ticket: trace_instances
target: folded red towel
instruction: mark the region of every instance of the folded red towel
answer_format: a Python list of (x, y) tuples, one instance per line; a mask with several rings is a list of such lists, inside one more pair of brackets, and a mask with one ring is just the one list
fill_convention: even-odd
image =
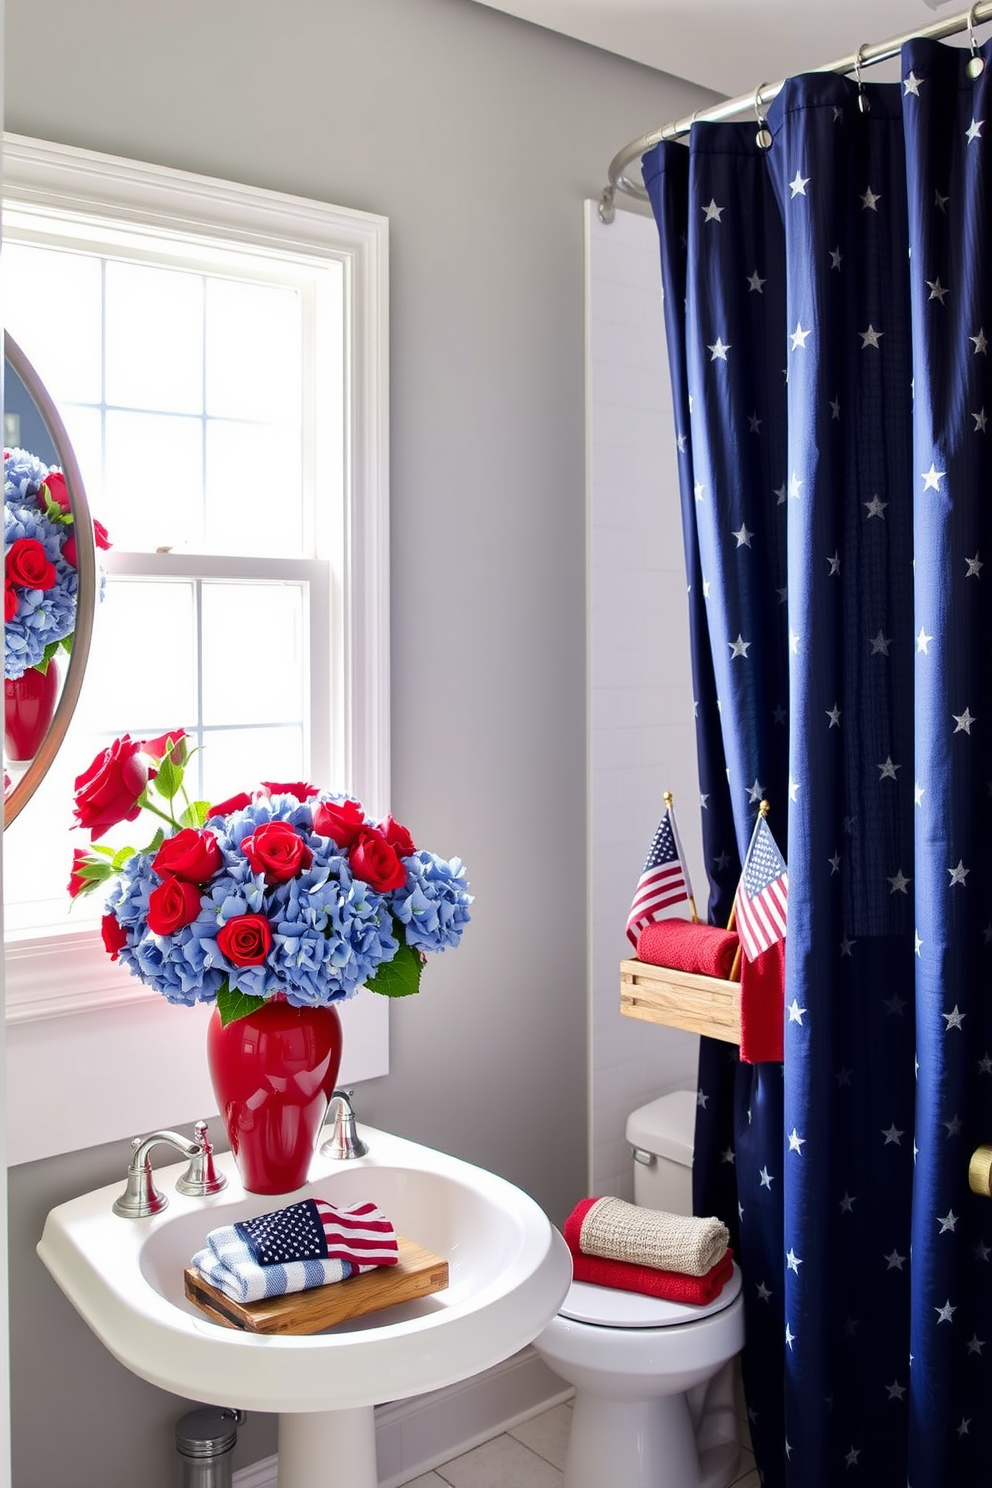
[(573, 1253), (573, 1275), (575, 1280), (618, 1289), (639, 1292), (666, 1300), (694, 1304), (704, 1304), (716, 1300), (733, 1271), (732, 1253), (729, 1249), (722, 1259), (707, 1273), (700, 1277)]
[(683, 971), (725, 979), (729, 978), (739, 939), (734, 932), (722, 930), (718, 927), (672, 917), (649, 924), (638, 935), (636, 957), (646, 963)]
[(743, 955), (741, 967), (741, 1036), (740, 1056), (743, 1062), (753, 1063), (784, 1060), (784, 994), (785, 942), (781, 939), (751, 962)]

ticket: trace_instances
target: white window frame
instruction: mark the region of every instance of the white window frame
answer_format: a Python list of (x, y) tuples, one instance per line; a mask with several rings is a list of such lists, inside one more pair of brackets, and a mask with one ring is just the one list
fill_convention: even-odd
[[(69, 213), (80, 223), (114, 223), (167, 237), (199, 238), (207, 245), (235, 244), (261, 255), (296, 256), (313, 266), (342, 264), (345, 277), (344, 377), (345, 397), (345, 473), (340, 536), (341, 567), (332, 571), (329, 600), (332, 652), (325, 718), (332, 732), (330, 756), (342, 762), (343, 780), (326, 784), (350, 790), (377, 816), (389, 810), (388, 240), (387, 218), (303, 198), (4, 133), (3, 188), (5, 222), (62, 222)], [(5, 945), (7, 1023), (30, 1023), (161, 999), (107, 958), (97, 931), (13, 939)]]

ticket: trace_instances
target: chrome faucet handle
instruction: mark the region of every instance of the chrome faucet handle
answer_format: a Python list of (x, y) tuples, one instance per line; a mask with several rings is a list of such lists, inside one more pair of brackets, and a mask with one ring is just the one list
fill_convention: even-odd
[(186, 1196), (203, 1197), (219, 1192), (227, 1186), (227, 1178), (216, 1170), (213, 1155), (213, 1147), (207, 1138), (207, 1123), (199, 1119), (194, 1125), (196, 1153), (191, 1159), (186, 1172), (177, 1180), (176, 1187), (177, 1192)]
[(126, 1188), (112, 1206), (114, 1213), (120, 1217), (139, 1218), (156, 1214), (167, 1206), (168, 1200), (155, 1186), (149, 1156), (151, 1149), (160, 1143), (171, 1145), (190, 1159), (200, 1153), (200, 1147), (179, 1134), (168, 1130), (161, 1130), (144, 1137), (135, 1137), (131, 1144), (132, 1154), (127, 1176)]
[(353, 1090), (336, 1089), (332, 1094), (330, 1104), (333, 1109), (331, 1136), (320, 1146), (320, 1154), (336, 1160), (348, 1160), (366, 1156), (369, 1147), (357, 1134), (355, 1113), (352, 1104)]

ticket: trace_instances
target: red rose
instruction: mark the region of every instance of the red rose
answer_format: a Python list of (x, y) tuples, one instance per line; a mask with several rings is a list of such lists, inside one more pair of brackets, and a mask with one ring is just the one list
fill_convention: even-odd
[(123, 821), (134, 821), (141, 812), (140, 799), (147, 784), (149, 770), (139, 754), (139, 746), (126, 733), (96, 756), (88, 769), (75, 780), (76, 796), (74, 810), (75, 824), (89, 830), (93, 841), (98, 840), (111, 827)]
[(328, 838), (344, 849), (350, 848), (358, 839), (361, 833), (366, 827), (364, 812), (358, 803), (351, 799), (338, 804), (322, 802), (314, 813), (312, 829), (320, 835)]
[(251, 804), (251, 797), (248, 793), (242, 792), (216, 805), (210, 807), (208, 811), (208, 818), (219, 816), (224, 816), (242, 809)]
[(101, 923), (101, 932), (104, 945), (112, 960), (117, 960), (119, 951), (127, 944), (127, 932), (112, 913), (108, 913), (103, 916)]
[(406, 827), (396, 821), (390, 814), (381, 828), (382, 834), (387, 842), (400, 857), (412, 855), (416, 850), (411, 835)]
[(204, 829), (185, 828), (163, 842), (152, 863), (153, 870), (161, 877), (171, 876), (193, 885), (204, 885), (222, 865), (223, 858), (216, 836)]
[(260, 784), (270, 795), (283, 793), (293, 795), (298, 801), (303, 802), (310, 798), (318, 793), (318, 788), (308, 783), (299, 782), (289, 783), (282, 783), (265, 781)]
[[(71, 508), (67, 486), (64, 475), (61, 471), (52, 470), (46, 478), (44, 484), (48, 490), (50, 500), (64, 513), (69, 513)], [(43, 488), (39, 490), (38, 501), (44, 511)]]
[(292, 825), (285, 821), (277, 820), (259, 826), (252, 835), (242, 841), (242, 849), (255, 873), (264, 873), (266, 884), (283, 884), (311, 866), (314, 856)]
[(231, 918), (218, 930), (217, 943), (224, 956), (236, 966), (249, 966), (263, 963), (271, 944), (271, 932), (267, 918), (258, 914), (246, 914)]
[[(70, 533), (62, 547), (62, 556), (73, 568), (77, 568), (77, 549), (75, 533)], [(93, 523), (95, 544), (97, 548), (105, 550), (110, 548), (111, 544), (106, 530), (102, 523), (94, 518)]]
[(181, 765), (186, 762), (187, 752), (184, 747), (187, 736), (184, 729), (176, 728), (153, 739), (141, 741), (137, 747), (144, 753), (161, 762), (171, 750), (171, 759), (174, 764)]
[(149, 929), (157, 935), (170, 935), (192, 922), (200, 911), (201, 891), (197, 884), (173, 877), (168, 877), (150, 893), (147, 917)]
[(19, 602), (19, 597), (8, 579), (5, 583), (5, 623), (13, 620), (16, 615)]
[(378, 892), (383, 893), (402, 887), (406, 880), (406, 870), (394, 849), (379, 831), (365, 828), (348, 856), (353, 876), (367, 883)]
[(5, 569), (6, 580), (28, 589), (45, 590), (52, 588), (56, 581), (56, 571), (54, 565), (48, 558), (41, 542), (33, 538), (19, 538), (14, 541), (6, 554)]
[(73, 852), (73, 863), (69, 882), (67, 887), (70, 897), (74, 898), (85, 888), (88, 881), (80, 872), (81, 867), (89, 861), (89, 855), (84, 851), (77, 848)]

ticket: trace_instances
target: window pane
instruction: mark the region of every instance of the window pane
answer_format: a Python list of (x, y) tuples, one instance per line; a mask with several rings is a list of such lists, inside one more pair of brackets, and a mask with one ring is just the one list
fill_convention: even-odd
[(202, 451), (203, 426), (200, 419), (110, 411), (106, 417), (106, 471), (101, 516), (117, 548), (148, 551), (202, 547), (203, 456)]
[(274, 727), (265, 729), (205, 731), (203, 740), (204, 748), (198, 756), (203, 773), (203, 798), (217, 803), (241, 791), (250, 791), (261, 781), (295, 781), (304, 778), (306, 772), (304, 744), (301, 728)]
[[(99, 408), (62, 404), (59, 410), (82, 476), (86, 496), (93, 515), (107, 525), (106, 508), (107, 504), (104, 493), (102, 443), (102, 422)], [(111, 542), (115, 541), (115, 535), (110, 532)]]
[(4, 322), (56, 401), (63, 399), (99, 403), (101, 396), (101, 326), (102, 292), (100, 260), (95, 256), (44, 249), (5, 241), (3, 249), (4, 296)]
[(108, 261), (106, 268), (106, 400), (111, 405), (176, 412), (199, 413), (202, 409), (203, 321), (203, 281), (199, 275), (145, 266)]
[(304, 639), (305, 607), (304, 586), (296, 583), (202, 583), (203, 667), (203, 718), (206, 726), (284, 722), (302, 725), (306, 710), (304, 665), (306, 649)]
[(298, 292), (288, 288), (212, 278), (206, 284), (206, 408), (208, 415), (245, 420), (282, 421), (295, 414), (299, 408), (301, 377), (300, 305)]
[(208, 421), (206, 427), (206, 552), (300, 557), (302, 549), (302, 498), (300, 468), (300, 441), (298, 432), (252, 424)]
[(85, 701), (89, 724), (106, 735), (103, 742), (126, 730), (133, 738), (154, 737), (168, 729), (188, 725), (196, 716), (196, 672), (195, 586), (193, 581), (177, 580), (146, 581), (122, 578), (108, 581), (105, 600), (99, 608), (87, 670)]

